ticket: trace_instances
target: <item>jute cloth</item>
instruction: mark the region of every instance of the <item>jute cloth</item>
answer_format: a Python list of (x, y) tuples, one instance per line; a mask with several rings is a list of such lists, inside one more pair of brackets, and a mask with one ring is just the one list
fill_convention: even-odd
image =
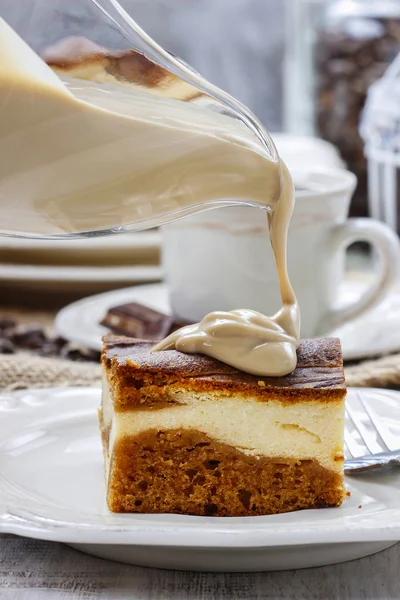
[[(100, 380), (100, 366), (92, 362), (76, 362), (54, 358), (44, 358), (23, 352), (11, 355), (0, 355), (0, 390), (9, 390), (40, 387), (63, 386), (78, 386), (98, 384)], [(369, 361), (345, 368), (346, 381), (349, 386), (372, 387), (387, 387), (400, 386), (400, 354)]]
[(92, 362), (74, 362), (69, 360), (54, 358), (45, 358), (22, 352), (11, 355), (0, 355), (0, 390), (9, 390), (44, 387), (61, 386), (81, 386), (97, 384), (100, 382), (100, 365)]

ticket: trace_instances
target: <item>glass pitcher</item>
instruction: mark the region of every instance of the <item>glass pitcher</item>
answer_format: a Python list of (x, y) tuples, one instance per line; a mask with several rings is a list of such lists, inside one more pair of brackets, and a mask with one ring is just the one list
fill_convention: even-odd
[[(0, 234), (19, 237), (61, 238), (91, 236), (144, 229), (210, 208), (239, 204), (269, 207), (259, 199), (266, 182), (270, 190), (269, 205), (279, 199), (281, 191), (281, 166), (274, 144), (258, 119), (236, 100), (204, 79), (188, 65), (162, 48), (148, 36), (115, 0), (82, 0), (79, 5), (95, 24), (101, 20), (103, 27), (112, 32), (114, 43), (124, 50), (109, 50), (81, 36), (80, 19), (76, 19), (76, 35), (45, 48), (40, 42), (35, 49), (43, 58), (32, 52), (31, 31), (56, 23), (60, 16), (60, 5), (68, 11), (78, 5), (64, 2), (46, 4), (46, 19), (38, 19), (35, 2), (24, 3), (27, 14), (21, 17), (21, 6), (10, 9), (10, 25), (0, 20), (0, 151), (3, 158), (0, 162)], [(248, 194), (247, 176), (262, 173), (257, 184), (260, 192), (257, 198)], [(272, 168), (260, 169), (260, 160)], [(214, 145), (213, 155), (209, 152), (210, 139)], [(226, 155), (227, 141), (235, 143), (229, 144), (230, 154)], [(13, 11), (19, 11), (18, 18), (13, 19)], [(243, 161), (243, 146), (248, 150)]]

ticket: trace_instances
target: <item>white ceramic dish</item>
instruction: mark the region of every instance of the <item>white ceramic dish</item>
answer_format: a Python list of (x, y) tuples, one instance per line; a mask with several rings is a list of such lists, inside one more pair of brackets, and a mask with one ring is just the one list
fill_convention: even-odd
[[(0, 394), (0, 531), (68, 543), (79, 549), (102, 557), (140, 565), (189, 570), (250, 571), (301, 568), (340, 562), (368, 555), (388, 547), (400, 539), (400, 470), (367, 478), (348, 478), (346, 484), (351, 495), (340, 508), (304, 511), (264, 517), (229, 518), (196, 517), (176, 515), (121, 515), (109, 513), (105, 505), (102, 452), (96, 414), (100, 399), (100, 388), (55, 388), (44, 390), (29, 390)], [(364, 402), (373, 404), (394, 436), (400, 437), (400, 392), (360, 389)], [(354, 410), (361, 410), (355, 392), (349, 390), (348, 401), (354, 404)]]
[(102, 291), (111, 287), (120, 287), (137, 283), (159, 281), (162, 277), (162, 268), (158, 265), (110, 266), (54, 266), (7, 264), (0, 264), (0, 285), (4, 285), (9, 289), (21, 289), (25, 291), (56, 292), (78, 292), (82, 294), (88, 294)]
[[(167, 313), (170, 311), (167, 288), (162, 284), (155, 284), (117, 290), (82, 299), (62, 309), (56, 317), (56, 327), (59, 333), (68, 340), (99, 350), (101, 346), (101, 337), (108, 331), (99, 324), (102, 318), (110, 307), (133, 301), (138, 302)], [(378, 308), (331, 333), (341, 338), (344, 360), (350, 360), (371, 357), (400, 350), (400, 287), (395, 287), (392, 293)], [(369, 279), (365, 274), (349, 273), (341, 288), (340, 298), (342, 304), (353, 302), (363, 293), (365, 286), (369, 285)]]
[(91, 249), (101, 252), (106, 248), (108, 250), (119, 249), (130, 249), (159, 247), (161, 243), (161, 234), (157, 229), (148, 231), (104, 236), (98, 236), (87, 238), (78, 238), (67, 240), (50, 240), (27, 238), (0, 237), (0, 252), (6, 250), (27, 250), (31, 252), (40, 251), (64, 252), (66, 253), (78, 250), (84, 252)]
[(162, 275), (160, 264), (161, 236), (160, 230), (85, 239), (61, 240), (21, 239), (0, 236), (0, 285), (9, 290), (17, 290), (47, 292), (62, 292), (79, 293), (80, 295), (98, 293), (102, 291), (134, 284), (158, 281)]
[[(60, 282), (73, 288), (75, 278), (78, 284), (83, 281), (102, 283), (109, 281), (124, 281), (128, 284), (137, 281), (154, 281), (159, 278), (151, 274), (141, 275), (138, 267), (159, 267), (161, 250), (161, 234), (158, 230), (131, 234), (124, 234), (106, 237), (99, 237), (64, 241), (23, 239), (0, 237), (0, 282), (4, 281), (10, 287), (23, 286), (25, 280), (30, 289), (36, 280), (38, 285), (48, 287), (50, 282)], [(92, 292), (110, 289), (99, 286), (95, 288), (91, 285)]]
[[(143, 234), (125, 235), (57, 243), (51, 240), (19, 240), (0, 237), (0, 283), (12, 289), (20, 289), (44, 291), (78, 291), (82, 294), (97, 293), (115, 287), (120, 287), (140, 282), (156, 281), (160, 279), (160, 232), (149, 232)], [(110, 245), (109, 240), (114, 241)]]

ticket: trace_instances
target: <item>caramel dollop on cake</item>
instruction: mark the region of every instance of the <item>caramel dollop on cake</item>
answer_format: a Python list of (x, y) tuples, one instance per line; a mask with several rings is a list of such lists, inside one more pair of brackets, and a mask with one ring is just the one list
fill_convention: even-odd
[(295, 372), (283, 377), (260, 377), (247, 374), (207, 356), (186, 354), (174, 350), (152, 353), (153, 343), (108, 334), (103, 341), (102, 363), (104, 372), (102, 404), (100, 418), (104, 451), (108, 507), (113, 512), (167, 513), (222, 516), (244, 516), (280, 513), (301, 509), (340, 506), (345, 496), (343, 481), (343, 446), (345, 386), (340, 344), (337, 339), (303, 340), (300, 344)]

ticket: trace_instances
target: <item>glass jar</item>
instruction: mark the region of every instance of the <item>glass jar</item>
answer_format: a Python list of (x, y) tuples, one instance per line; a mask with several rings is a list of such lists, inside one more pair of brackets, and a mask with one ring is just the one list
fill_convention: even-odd
[(360, 117), (370, 85), (381, 77), (400, 50), (400, 0), (289, 0), (285, 84), (285, 125), (289, 132), (318, 135), (334, 144), (338, 149), (349, 169), (358, 176), (358, 184), (352, 206), (352, 214), (367, 214), (366, 190), (367, 168), (362, 140), (358, 131)]
[(392, 229), (400, 233), (400, 53), (383, 77), (374, 83), (369, 90), (360, 125), (360, 134), (363, 138), (368, 167), (368, 193), (369, 211), (372, 217), (383, 221), (389, 225)]

